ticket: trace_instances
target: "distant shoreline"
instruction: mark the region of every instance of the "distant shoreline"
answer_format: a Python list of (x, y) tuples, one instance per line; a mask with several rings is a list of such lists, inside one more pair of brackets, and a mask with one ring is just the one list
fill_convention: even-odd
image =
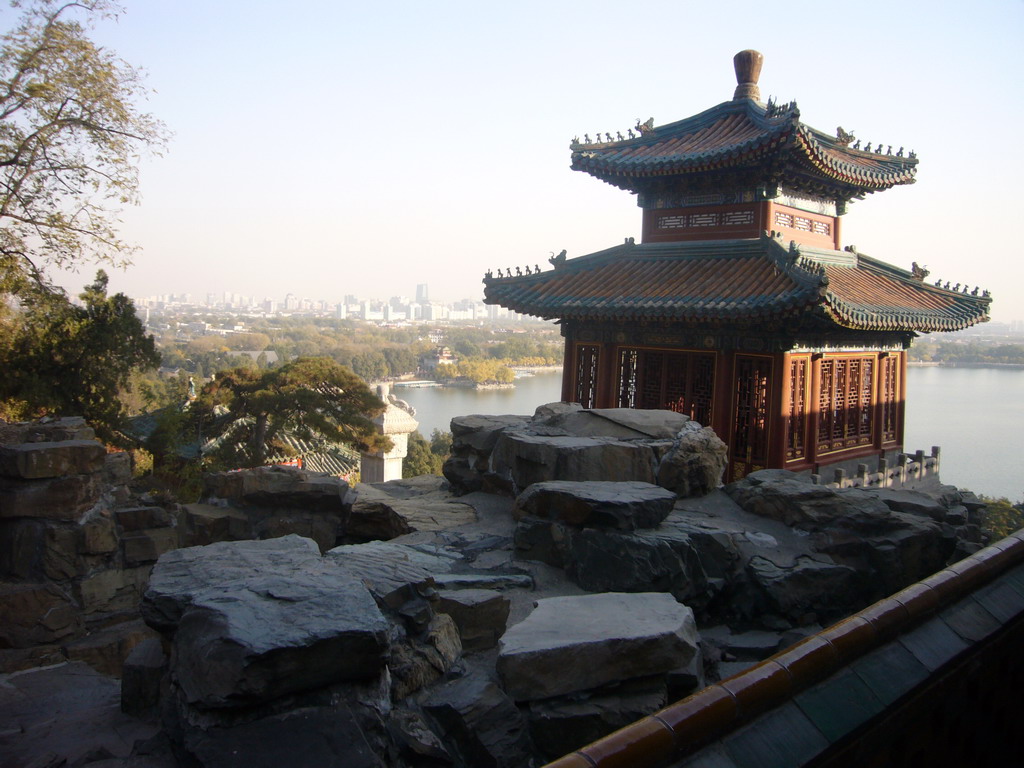
[(936, 361), (908, 361), (908, 367), (947, 367), (970, 368), (1000, 368), (1019, 369), (1024, 368), (1024, 363), (1004, 363), (982, 362), (958, 362)]

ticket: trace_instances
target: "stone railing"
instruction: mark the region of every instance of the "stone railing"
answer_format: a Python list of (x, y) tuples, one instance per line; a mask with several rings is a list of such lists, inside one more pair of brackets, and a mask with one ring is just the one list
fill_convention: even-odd
[(895, 456), (895, 462), (891, 464), (887, 457), (878, 457), (876, 468), (872, 471), (868, 463), (859, 463), (855, 474), (851, 476), (846, 468), (836, 468), (829, 474), (810, 474), (812, 483), (835, 488), (867, 487), (878, 488), (898, 488), (917, 484), (929, 478), (939, 479), (941, 447), (933, 445), (930, 456), (922, 450), (918, 450), (914, 453), (900, 453)]

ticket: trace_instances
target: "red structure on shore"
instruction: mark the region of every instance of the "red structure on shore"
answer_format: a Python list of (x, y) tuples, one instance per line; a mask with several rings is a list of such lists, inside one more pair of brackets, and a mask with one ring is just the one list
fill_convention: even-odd
[(927, 283), (924, 268), (900, 269), (841, 245), (841, 218), (850, 202), (869, 193), (913, 182), (918, 161), (913, 152), (865, 145), (841, 128), (832, 136), (802, 123), (796, 104), (761, 103), (757, 82), (763, 57), (748, 49), (734, 58), (738, 83), (733, 99), (686, 119), (663, 126), (637, 124), (638, 135), (571, 142), (572, 167), (636, 195), (643, 214), (642, 240), (572, 259), (553, 257), (554, 270), (485, 276), (485, 301), (525, 314), (559, 320), (566, 340), (562, 399), (589, 407), (669, 408), (712, 427), (730, 447), (729, 481), (768, 467), (816, 471), (827, 464), (903, 451), (906, 350), (918, 333), (958, 330), (988, 320), (989, 292)]

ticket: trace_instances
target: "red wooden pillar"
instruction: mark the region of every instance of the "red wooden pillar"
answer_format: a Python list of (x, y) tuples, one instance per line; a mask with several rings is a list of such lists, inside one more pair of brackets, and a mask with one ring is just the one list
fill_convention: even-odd
[(821, 363), (823, 354), (811, 354), (809, 399), (807, 410), (808, 418), (807, 441), (807, 458), (809, 463), (816, 464), (818, 460), (818, 438), (821, 416), (820, 410), (821, 380)]
[(791, 376), (791, 368), (788, 353), (779, 353), (772, 356), (772, 372), (769, 395), (768, 423), (769, 437), (767, 464), (769, 468), (785, 468), (790, 415), (788, 407), (791, 387), (795, 385)]
[(575, 342), (571, 336), (565, 337), (565, 345), (563, 359), (563, 364), (561, 394), (561, 402), (572, 402), (576, 388), (575, 373), (576, 369), (575, 362)]
[(594, 408), (612, 408), (617, 407), (615, 381), (617, 374), (615, 347), (614, 343), (605, 343), (600, 346), (596, 387), (594, 401)]

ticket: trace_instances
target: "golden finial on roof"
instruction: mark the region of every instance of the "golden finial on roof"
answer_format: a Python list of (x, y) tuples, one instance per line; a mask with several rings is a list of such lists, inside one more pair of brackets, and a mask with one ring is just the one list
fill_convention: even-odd
[(748, 98), (760, 102), (760, 91), (758, 85), (758, 81), (763, 61), (763, 55), (756, 50), (748, 49), (739, 52), (734, 57), (734, 65), (737, 81), (737, 86), (734, 93), (734, 100)]

